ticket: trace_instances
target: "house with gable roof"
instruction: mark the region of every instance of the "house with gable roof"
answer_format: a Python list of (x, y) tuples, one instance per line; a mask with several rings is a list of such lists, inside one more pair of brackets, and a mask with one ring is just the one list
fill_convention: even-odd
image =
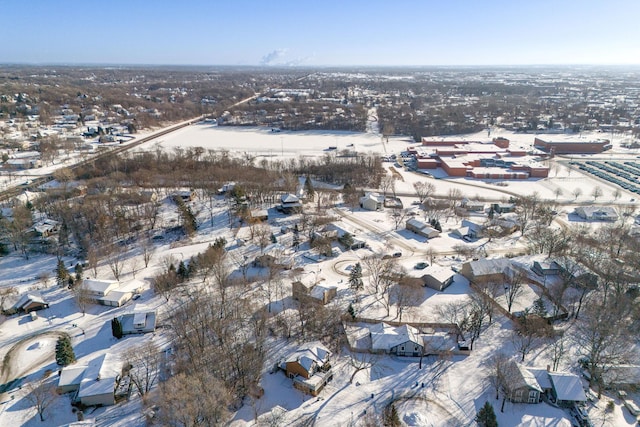
[(394, 354), (400, 356), (411, 356), (416, 357), (420, 356), (423, 352), (424, 343), (417, 329), (409, 325), (403, 325), (395, 327), (385, 323), (378, 323), (369, 326), (371, 338), (371, 351), (375, 353), (383, 353)]
[(319, 342), (312, 342), (303, 345), (289, 355), (286, 359), (282, 360), (279, 366), (293, 382), (293, 386), (305, 393), (316, 397), (322, 389), (333, 377), (333, 373), (331, 370), (330, 360), (331, 352)]

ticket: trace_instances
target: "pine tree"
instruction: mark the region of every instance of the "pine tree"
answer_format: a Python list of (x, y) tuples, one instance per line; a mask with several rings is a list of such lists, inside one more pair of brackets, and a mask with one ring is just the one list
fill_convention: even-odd
[(400, 427), (401, 423), (398, 412), (393, 402), (391, 405), (386, 407), (384, 413), (384, 419), (383, 421), (385, 426), (396, 427)]
[(544, 302), (542, 298), (539, 298), (534, 301), (533, 306), (533, 313), (543, 318), (547, 317), (547, 311)]
[(67, 366), (75, 362), (76, 360), (70, 338), (67, 334), (65, 334), (58, 338), (56, 345), (55, 351), (56, 363), (61, 366)]
[(177, 271), (177, 276), (183, 281), (187, 280), (189, 276), (189, 272), (184, 262), (185, 261), (180, 261)]
[(69, 276), (69, 273), (62, 259), (59, 259), (57, 264), (56, 271), (56, 280), (58, 285), (60, 286), (64, 286), (67, 284), (67, 280)]
[(122, 327), (121, 323), (118, 318), (115, 318), (111, 320), (112, 334), (115, 338), (119, 339), (123, 337)]
[(477, 415), (476, 421), (480, 427), (498, 427), (497, 419), (492, 405), (487, 401), (484, 406), (480, 410)]
[(360, 291), (363, 287), (362, 274), (362, 268), (360, 263), (356, 263), (351, 271), (349, 279), (349, 283), (350, 287), (356, 291)]
[(347, 311), (348, 313), (354, 321), (356, 318), (356, 313), (354, 308), (352, 304), (350, 303)]

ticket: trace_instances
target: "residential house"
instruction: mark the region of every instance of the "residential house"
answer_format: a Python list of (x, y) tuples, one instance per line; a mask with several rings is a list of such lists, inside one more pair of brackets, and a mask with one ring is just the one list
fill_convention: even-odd
[(422, 354), (424, 346), (423, 341), (419, 334), (418, 330), (412, 326), (406, 325), (395, 327), (385, 323), (374, 324), (369, 327), (371, 338), (371, 351), (375, 353), (383, 353), (394, 354), (398, 356), (412, 356), (416, 357)]
[(331, 233), (335, 232), (336, 239), (340, 240), (341, 237), (348, 233), (351, 235), (352, 239), (351, 245), (348, 249), (355, 250), (367, 247), (366, 246), (366, 242), (356, 237), (355, 232), (349, 231), (345, 229), (334, 223), (331, 223), (326, 225), (324, 229), (324, 233)]
[(509, 380), (508, 388), (509, 394), (509, 400), (515, 403), (540, 403), (543, 391), (538, 382), (535, 375), (528, 370), (528, 369), (512, 360), (507, 367), (507, 377)]
[(580, 217), (586, 220), (591, 221), (606, 221), (611, 222), (616, 221), (619, 217), (617, 212), (615, 208), (610, 206), (602, 206), (598, 207), (592, 206), (580, 206), (575, 209), (574, 213)]
[(256, 257), (253, 262), (253, 267), (264, 268), (268, 268), (275, 267), (287, 270), (291, 269), (294, 264), (294, 259), (289, 251), (285, 247), (278, 243), (273, 243), (264, 248), (261, 254)]
[(89, 298), (93, 299), (96, 303), (109, 306), (119, 307), (123, 305), (131, 299), (135, 293), (139, 292), (143, 287), (143, 283), (137, 280), (132, 280), (125, 283), (121, 283), (117, 281), (105, 280), (100, 280), (84, 279), (81, 285)]
[(33, 228), (36, 234), (44, 238), (52, 236), (58, 232), (59, 223), (57, 221), (50, 219), (42, 219), (44, 220), (37, 222), (39, 223), (34, 224)]
[(449, 267), (439, 266), (432, 266), (427, 267), (422, 278), (424, 286), (425, 286), (438, 291), (442, 291), (452, 284), (456, 273)]
[(551, 391), (553, 399), (559, 406), (568, 407), (573, 407), (575, 403), (582, 402), (586, 402), (587, 399), (581, 379), (577, 375), (564, 372), (549, 372), (548, 374), (551, 381), (552, 389)]
[(122, 331), (123, 335), (136, 334), (141, 334), (154, 332), (156, 328), (157, 314), (156, 310), (149, 310), (141, 304), (137, 304), (134, 308), (132, 313), (122, 315), (118, 318), (122, 327)]
[(488, 283), (492, 282), (497, 283), (503, 283), (510, 277), (513, 275), (513, 268), (510, 260), (506, 258), (499, 258), (495, 259), (481, 259), (464, 263), (461, 268), (460, 273), (471, 282), (478, 283)]
[(297, 213), (302, 210), (302, 204), (297, 196), (293, 194), (282, 194), (281, 197), (281, 202), (279, 206), (278, 205), (278, 210), (286, 214)]
[(13, 295), (5, 298), (2, 307), (2, 314), (9, 315), (21, 312), (27, 313), (48, 308), (49, 305), (39, 291), (33, 290), (20, 295)]
[(59, 376), (57, 389), (58, 393), (62, 394), (66, 393), (75, 392), (78, 390), (86, 369), (87, 369), (87, 365), (72, 365), (63, 367), (59, 373)]
[(491, 205), (491, 207), (494, 212), (500, 214), (514, 212), (515, 210), (515, 204), (513, 203), (495, 203)]
[(328, 349), (318, 342), (313, 342), (301, 346), (280, 363), (279, 367), (286, 372), (287, 377), (293, 380), (293, 386), (302, 391), (313, 396), (317, 396), (322, 389), (333, 377), (333, 373), (331, 370), (330, 359), (331, 353)]
[(292, 282), (292, 298), (299, 301), (305, 301), (316, 302), (326, 306), (337, 294), (337, 286), (325, 286), (312, 283), (307, 283), (300, 281)]
[(430, 238), (438, 237), (441, 232), (430, 226), (430, 225), (415, 218), (413, 218), (406, 221), (406, 229), (415, 233), (423, 237)]
[(474, 239), (478, 239), (483, 237), (484, 225), (468, 220), (462, 220), (461, 227), (453, 231), (453, 234), (461, 238)]
[(533, 265), (531, 268), (531, 270), (540, 276), (549, 276), (556, 275), (560, 274), (561, 269), (559, 265), (555, 261), (549, 260), (543, 261), (534, 261)]
[(461, 207), (467, 211), (470, 212), (484, 212), (485, 208), (485, 204), (484, 202), (474, 201), (464, 198), (461, 202)]
[(78, 388), (77, 398), (84, 406), (106, 406), (115, 404), (115, 391), (121, 375), (122, 367), (122, 362), (113, 354), (107, 353), (89, 362)]
[(383, 209), (384, 201), (384, 197), (377, 193), (367, 192), (364, 196), (360, 198), (360, 204), (361, 208), (372, 211), (377, 211)]
[(257, 221), (263, 222), (268, 220), (268, 210), (266, 209), (254, 209), (250, 211), (250, 216), (252, 220)]

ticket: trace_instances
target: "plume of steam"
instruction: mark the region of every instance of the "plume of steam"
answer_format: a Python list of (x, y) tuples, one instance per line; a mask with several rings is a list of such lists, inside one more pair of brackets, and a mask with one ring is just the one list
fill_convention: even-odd
[(264, 66), (275, 65), (281, 63), (281, 59), (285, 56), (287, 49), (276, 49), (263, 56), (260, 62), (260, 64)]

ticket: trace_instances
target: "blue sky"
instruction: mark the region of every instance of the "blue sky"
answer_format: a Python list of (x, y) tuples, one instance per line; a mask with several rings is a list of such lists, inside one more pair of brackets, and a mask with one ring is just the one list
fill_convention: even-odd
[(60, 63), (226, 65), (275, 65), (336, 66), (369, 65), (397, 66), (410, 65), (495, 65), (558, 64), (640, 64), (640, 0), (507, 0), (341, 0), (196, 0), (190, 1), (98, 0), (0, 0), (0, 63)]

